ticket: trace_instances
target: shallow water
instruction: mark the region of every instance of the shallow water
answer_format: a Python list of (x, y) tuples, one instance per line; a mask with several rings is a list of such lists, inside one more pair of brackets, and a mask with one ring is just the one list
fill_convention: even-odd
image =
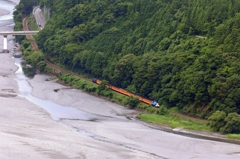
[(13, 13), (15, 5), (16, 4), (12, 2), (7, 0), (0, 0), (0, 8), (1, 8), (10, 12), (8, 15), (6, 15), (0, 16), (0, 21), (10, 20), (13, 19)]
[[(84, 135), (105, 143), (110, 143), (111, 145), (123, 147), (127, 149), (135, 151), (135, 153), (144, 152), (148, 154), (149, 158), (212, 158), (239, 158), (234, 149), (239, 150), (239, 147), (223, 143), (191, 138), (161, 131), (160, 130), (151, 128), (142, 124), (133, 124), (129, 121), (119, 122), (119, 119), (103, 117), (98, 115), (93, 114), (74, 108), (60, 105), (48, 100), (42, 100), (31, 95), (32, 88), (28, 82), (28, 78), (24, 74), (21, 65), (21, 58), (16, 59), (16, 64), (19, 68), (16, 74), (16, 80), (18, 84), (20, 93), (19, 96), (23, 97), (34, 103), (47, 111), (54, 120)], [(0, 17), (0, 22), (9, 18), (12, 19), (11, 15)], [(103, 119), (107, 119), (102, 122), (91, 122), (97, 119)], [(10, 2), (0, 0), (0, 7), (2, 3), (8, 3)], [(223, 149), (227, 153), (223, 153), (217, 149)], [(84, 122), (72, 121), (70, 120), (80, 120)], [(60, 120), (62, 119), (71, 119), (69, 120)], [(14, 46), (14, 43), (9, 44)]]
[[(59, 122), (61, 119), (78, 120), (91, 121), (102, 118), (101, 116), (96, 115), (88, 113), (72, 107), (63, 106), (48, 100), (43, 100), (35, 97), (31, 95), (32, 88), (29, 83), (28, 80), (29, 78), (25, 76), (21, 65), (22, 59), (20, 58), (15, 58), (15, 63), (19, 68), (15, 73), (17, 78), (14, 79), (18, 82), (19, 92), (19, 96), (23, 97), (42, 108), (48, 112), (54, 120)], [(4, 21), (13, 19), (12, 13), (15, 5), (13, 2), (6, 0), (0, 0), (0, 8), (1, 8), (10, 12), (8, 15), (0, 16), (0, 23), (4, 23)], [(75, 128), (69, 125), (65, 125), (70, 128), (83, 134), (86, 136), (94, 136), (94, 135), (83, 130)], [(8, 46), (14, 46), (15, 42), (12, 40), (8, 40)], [(10, 24), (6, 25), (11, 27), (14, 26), (14, 22), (13, 24)], [(15, 50), (11, 50), (11, 52), (15, 52)]]
[(32, 90), (32, 88), (27, 81), (28, 79), (24, 74), (21, 65), (21, 58), (17, 58), (15, 63), (19, 68), (17, 72), (15, 73), (17, 77), (16, 80), (18, 83), (20, 93), (20, 97), (21, 96), (25, 98), (44, 109), (49, 113), (54, 120), (66, 119), (77, 120), (84, 120), (91, 121), (97, 118), (101, 118), (99, 116), (88, 113), (72, 107), (63, 106), (48, 100), (43, 100), (35, 97), (30, 94)]

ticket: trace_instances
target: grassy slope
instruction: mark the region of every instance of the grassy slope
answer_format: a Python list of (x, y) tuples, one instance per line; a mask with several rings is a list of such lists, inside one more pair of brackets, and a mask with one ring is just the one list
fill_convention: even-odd
[(180, 127), (186, 129), (193, 130), (210, 131), (211, 131), (209, 127), (207, 126), (207, 122), (203, 122), (196, 119), (197, 120), (187, 118), (185, 117), (181, 117), (177, 115), (170, 114), (166, 115), (148, 114), (139, 114), (138, 117), (139, 119), (149, 123), (153, 123), (155, 124), (167, 126), (172, 128), (176, 128)]

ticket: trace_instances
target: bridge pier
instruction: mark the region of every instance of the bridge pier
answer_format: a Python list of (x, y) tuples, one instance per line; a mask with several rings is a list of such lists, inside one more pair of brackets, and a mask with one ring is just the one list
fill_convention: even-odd
[(0, 35), (3, 35), (4, 36), (3, 45), (3, 53), (9, 53), (9, 51), (7, 47), (7, 36), (10, 35), (34, 35), (38, 33), (40, 31), (6, 31), (4, 32), (0, 32)]
[(7, 35), (2, 35), (4, 36), (3, 47), (3, 53), (9, 53), (9, 50), (7, 48)]

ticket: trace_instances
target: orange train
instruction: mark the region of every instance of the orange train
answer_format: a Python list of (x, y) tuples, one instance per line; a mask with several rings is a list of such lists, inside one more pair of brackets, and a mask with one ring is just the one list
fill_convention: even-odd
[[(134, 94), (127, 91), (123, 89), (110, 85), (106, 85), (106, 87), (112, 90), (117, 92), (128, 96), (137, 97), (139, 100), (140, 101), (142, 102), (153, 106), (159, 108), (159, 105), (155, 100), (153, 101), (150, 100)], [(95, 79), (96, 78), (92, 79), (93, 82), (97, 84), (101, 84), (101, 80)]]

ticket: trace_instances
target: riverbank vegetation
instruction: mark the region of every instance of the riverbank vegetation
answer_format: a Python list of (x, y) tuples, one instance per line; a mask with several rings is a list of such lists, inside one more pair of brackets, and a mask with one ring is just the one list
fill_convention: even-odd
[(227, 134), (226, 136), (227, 138), (240, 140), (240, 135), (238, 134)]
[[(76, 73), (90, 74), (91, 76), (105, 80), (114, 85), (123, 88), (147, 98), (156, 99), (160, 105), (169, 109), (175, 107), (182, 113), (209, 120), (209, 125), (213, 130), (225, 133), (240, 133), (235, 127), (239, 126), (240, 100), (240, 90), (239, 43), (240, 1), (216, 0), (209, 1), (205, 0), (124, 0), (120, 1), (116, 0), (111, 1), (107, 0), (80, 0), (76, 1), (60, 0), (39, 0), (40, 6), (50, 8), (51, 17), (45, 27), (36, 38), (39, 47), (44, 53), (45, 58)], [(18, 20), (27, 12), (21, 12), (22, 7), (18, 5), (14, 20)], [(20, 23), (16, 23), (16, 29), (21, 29)], [(24, 8), (26, 2), (21, 0)]]
[(195, 130), (206, 131), (210, 132), (211, 131), (210, 127), (207, 126), (207, 122), (205, 120), (205, 122), (189, 119), (183, 118), (185, 117), (180, 117), (176, 115), (171, 114), (165, 115), (160, 115), (160, 116), (156, 114), (142, 114), (138, 115), (138, 117), (139, 119), (150, 123), (161, 125), (172, 128), (172, 129), (177, 128), (181, 128), (191, 130)]
[[(106, 87), (106, 84), (104, 80), (100, 85), (98, 85), (96, 84), (87, 80), (76, 77), (75, 76), (70, 74), (63, 73), (58, 75), (59, 80), (72, 87), (78, 89), (80, 89), (88, 93), (99, 96), (104, 97), (113, 102), (115, 102), (125, 106), (127, 106), (132, 109), (133, 108), (137, 107), (138, 105), (141, 106), (141, 105), (138, 99), (132, 97), (128, 97), (112, 91)], [(157, 114), (157, 110), (155, 110), (156, 112)]]
[(103, 83), (104, 84), (98, 85), (87, 80), (81, 79), (70, 74), (68, 74), (62, 73), (64, 74), (59, 74), (58, 79), (68, 85), (74, 88), (83, 90), (84, 91), (93, 95), (97, 95), (98, 96), (107, 98), (109, 100), (130, 108), (141, 108), (139, 109), (144, 110), (146, 111), (142, 113), (137, 116), (137, 118), (146, 122), (157, 124), (172, 128), (179, 128), (179, 127), (192, 130), (210, 131), (210, 127), (208, 125), (206, 120), (200, 120), (190, 119), (185, 117), (181, 117), (170, 112), (165, 108), (164, 107), (160, 107), (159, 109), (152, 107), (149, 105), (141, 103), (136, 99), (132, 97), (128, 97), (112, 91), (103, 85), (105, 85), (103, 80), (102, 84)]

